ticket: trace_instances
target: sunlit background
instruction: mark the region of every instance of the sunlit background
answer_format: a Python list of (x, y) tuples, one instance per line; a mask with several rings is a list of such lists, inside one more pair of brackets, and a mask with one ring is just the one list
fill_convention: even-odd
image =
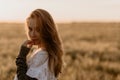
[[(120, 80), (120, 0), (0, 0), (0, 80), (13, 80), (16, 73), (16, 66), (15, 61), (20, 49), (20, 47), (23, 42), (23, 41), (27, 39), (25, 28), (25, 23), (24, 25), (25, 20), (34, 9), (41, 8), (47, 10), (53, 17), (58, 27), (58, 32), (60, 35), (63, 46), (64, 52), (63, 61), (64, 59), (64, 65), (63, 70), (59, 79), (60, 80)], [(34, 51), (34, 47), (32, 47), (31, 51)]]
[(49, 11), (56, 21), (57, 22), (73, 22), (78, 21), (76, 22), (83, 21), (120, 21), (120, 0), (0, 0), (0, 21), (4, 21), (15, 22), (23, 22), (25, 19), (30, 13), (32, 11), (37, 8), (42, 8), (47, 10), (48, 11)]

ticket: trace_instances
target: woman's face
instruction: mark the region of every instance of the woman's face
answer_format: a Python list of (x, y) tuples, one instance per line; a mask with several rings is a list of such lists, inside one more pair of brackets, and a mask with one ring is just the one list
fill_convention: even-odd
[(28, 34), (31, 40), (33, 41), (34, 45), (40, 45), (40, 33), (38, 29), (37, 30), (36, 19), (32, 18), (30, 18), (27, 24), (28, 28)]

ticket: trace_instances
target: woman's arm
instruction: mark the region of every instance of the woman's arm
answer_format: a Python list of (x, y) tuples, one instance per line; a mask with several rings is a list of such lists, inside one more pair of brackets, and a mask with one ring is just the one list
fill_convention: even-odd
[(18, 80), (38, 80), (34, 78), (29, 77), (31, 76), (26, 75), (27, 70), (26, 57), (30, 50), (31, 49), (24, 46), (21, 46), (20, 52), (17, 58), (16, 59), (17, 70), (17, 74)]

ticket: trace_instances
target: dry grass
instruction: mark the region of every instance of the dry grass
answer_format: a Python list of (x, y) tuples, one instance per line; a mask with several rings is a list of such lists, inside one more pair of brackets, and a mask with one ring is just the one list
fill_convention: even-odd
[[(120, 80), (120, 55), (120, 23), (71, 23), (67, 24), (58, 24), (58, 26), (59, 32), (63, 42), (64, 46), (65, 55), (64, 56), (65, 66), (61, 75), (62, 77), (61, 76), (60, 80)], [(16, 68), (15, 63), (15, 59), (17, 55), (21, 44), (26, 38), (24, 27), (24, 24), (19, 24), (1, 23), (0, 26), (0, 51), (1, 51), (0, 56), (0, 80), (13, 80), (13, 78), (15, 74)]]

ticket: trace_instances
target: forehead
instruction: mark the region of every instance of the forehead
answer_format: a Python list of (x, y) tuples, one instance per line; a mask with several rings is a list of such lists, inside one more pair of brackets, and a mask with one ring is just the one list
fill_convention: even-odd
[(36, 25), (36, 19), (34, 18), (30, 18), (29, 20), (28, 18), (27, 25), (30, 27), (35, 27)]

